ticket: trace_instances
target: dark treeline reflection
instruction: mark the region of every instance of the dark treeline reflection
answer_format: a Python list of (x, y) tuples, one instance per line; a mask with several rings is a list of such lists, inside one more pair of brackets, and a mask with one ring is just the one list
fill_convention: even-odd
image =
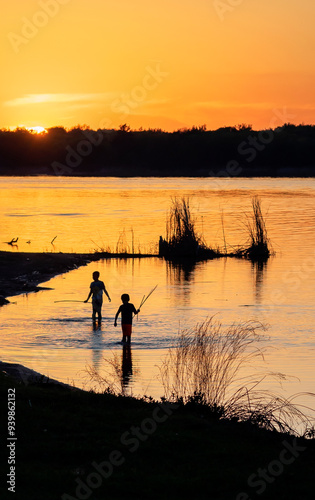
[(48, 128), (47, 133), (35, 134), (23, 128), (14, 131), (0, 130), (0, 175), (29, 175), (108, 176), (227, 176), (231, 177), (256, 176), (313, 176), (315, 172), (315, 126), (286, 124), (278, 128), (256, 131), (246, 124), (235, 127), (226, 127), (213, 131), (207, 131), (205, 126), (197, 127), (170, 132), (154, 129), (133, 131), (126, 125), (121, 125), (119, 130), (91, 130), (87, 127), (76, 127), (70, 130), (60, 127)]

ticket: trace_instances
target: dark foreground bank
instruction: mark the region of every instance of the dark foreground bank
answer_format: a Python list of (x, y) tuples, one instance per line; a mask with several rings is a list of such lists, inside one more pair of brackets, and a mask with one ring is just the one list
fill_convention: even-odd
[[(148, 499), (237, 500), (262, 499), (308, 500), (314, 497), (313, 485), (315, 440), (297, 439), (291, 436), (259, 429), (253, 425), (219, 420), (205, 408), (196, 405), (184, 406), (74, 390), (58, 385), (18, 380), (0, 372), (2, 449), (5, 458), (0, 489), (1, 498), (11, 498), (27, 500), (120, 499)], [(8, 400), (12, 424), (17, 441), (8, 435)], [(16, 494), (7, 492), (11, 482)]]

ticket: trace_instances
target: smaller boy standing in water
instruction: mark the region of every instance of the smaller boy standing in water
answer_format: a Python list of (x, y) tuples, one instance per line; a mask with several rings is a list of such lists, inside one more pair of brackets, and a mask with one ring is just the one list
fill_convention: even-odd
[(88, 302), (89, 299), (92, 295), (92, 318), (93, 322), (96, 322), (96, 313), (98, 316), (98, 321), (101, 322), (102, 318), (101, 312), (103, 300), (103, 291), (108, 298), (109, 302), (111, 302), (110, 297), (105, 287), (104, 282), (99, 280), (100, 273), (98, 271), (94, 271), (92, 276), (94, 281), (90, 284), (90, 291), (88, 297), (84, 302)]
[(128, 294), (122, 294), (121, 296), (122, 304), (119, 308), (116, 314), (114, 324), (115, 328), (117, 325), (117, 318), (121, 312), (121, 318), (122, 334), (123, 334), (122, 338), (122, 342), (130, 343), (132, 330), (132, 324), (133, 314), (137, 315), (140, 311), (140, 309), (136, 310), (134, 305), (130, 302), (129, 304), (130, 298)]

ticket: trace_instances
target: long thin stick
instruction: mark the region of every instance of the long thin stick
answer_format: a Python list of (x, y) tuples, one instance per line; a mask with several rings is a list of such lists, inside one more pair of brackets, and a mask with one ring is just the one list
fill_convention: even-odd
[[(143, 305), (152, 293), (154, 292), (158, 285), (156, 285), (149, 293), (147, 296), (144, 295), (138, 308), (139, 311)], [(138, 320), (138, 315), (137, 318)]]
[[(141, 307), (145, 298), (145, 295), (143, 295), (141, 302), (138, 308), (139, 311)], [(138, 321), (139, 317), (137, 314), (137, 319)]]
[(86, 301), (76, 300), (56, 300), (58, 301), (54, 301), (54, 303), (65, 302), (78, 302), (83, 303)]
[(139, 308), (140, 309), (142, 305), (145, 298), (145, 295), (143, 295)]
[(150, 296), (155, 290), (156, 289), (158, 285), (156, 285), (149, 293), (142, 301), (139, 307), (139, 309), (140, 309)]

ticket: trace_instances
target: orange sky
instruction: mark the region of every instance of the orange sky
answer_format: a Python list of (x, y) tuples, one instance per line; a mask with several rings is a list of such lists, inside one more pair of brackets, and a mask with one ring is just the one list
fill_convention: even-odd
[(257, 128), (281, 125), (285, 122), (300, 123), (315, 123), (315, 69), (314, 64), (315, 42), (315, 3), (310, 0), (154, 0), (16, 0), (12, 2), (2, 1), (0, 25), (2, 36), (1, 52), (2, 72), (0, 84), (1, 128), (20, 126), (60, 126), (69, 127), (86, 124), (93, 128), (111, 128), (127, 122), (132, 128), (160, 127), (169, 130), (206, 124), (209, 129), (246, 122)]

